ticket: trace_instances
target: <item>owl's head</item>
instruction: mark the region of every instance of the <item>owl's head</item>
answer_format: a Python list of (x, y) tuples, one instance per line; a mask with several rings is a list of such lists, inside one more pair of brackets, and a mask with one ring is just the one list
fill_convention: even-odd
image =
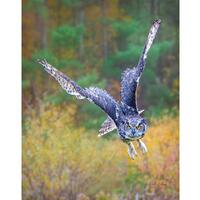
[(142, 138), (145, 134), (147, 127), (147, 123), (145, 119), (138, 115), (139, 116), (127, 116), (121, 125), (122, 126), (121, 129), (123, 129), (123, 135), (126, 139), (130, 140), (134, 140)]

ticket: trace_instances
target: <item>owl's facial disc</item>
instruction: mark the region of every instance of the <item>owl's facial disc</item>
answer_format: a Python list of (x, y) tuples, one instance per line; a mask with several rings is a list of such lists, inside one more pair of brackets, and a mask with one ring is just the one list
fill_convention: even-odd
[(141, 120), (127, 120), (124, 124), (124, 129), (126, 134), (126, 138), (132, 140), (134, 140), (142, 138), (144, 135), (147, 127), (146, 123), (144, 119), (139, 119)]

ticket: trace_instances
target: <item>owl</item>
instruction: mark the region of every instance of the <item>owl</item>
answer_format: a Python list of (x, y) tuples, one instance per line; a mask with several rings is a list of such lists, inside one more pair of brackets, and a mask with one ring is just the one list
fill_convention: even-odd
[(137, 153), (134, 146), (132, 142), (134, 141), (138, 143), (140, 149), (143, 153), (147, 153), (147, 148), (143, 141), (141, 140), (144, 136), (146, 132), (147, 128), (147, 121), (140, 114), (145, 110), (138, 110), (137, 104), (136, 93), (137, 87), (141, 76), (144, 70), (148, 52), (152, 44), (155, 37), (160, 26), (161, 20), (159, 19), (154, 21), (151, 27), (146, 41), (137, 65), (132, 68), (128, 68), (122, 73), (121, 84), (121, 89), (120, 93), (121, 99), (120, 101), (116, 101), (113, 97), (104, 90), (100, 89), (96, 87), (82, 88), (74, 81), (55, 68), (51, 65), (45, 60), (37, 60), (43, 66), (45, 71), (55, 78), (64, 90), (69, 94), (74, 96), (79, 99), (86, 99), (90, 102), (95, 104), (103, 110), (107, 116), (107, 118), (102, 125), (99, 131), (99, 137), (109, 133), (117, 128), (117, 133), (119, 137), (122, 141), (128, 145), (128, 153), (131, 159), (135, 159)]

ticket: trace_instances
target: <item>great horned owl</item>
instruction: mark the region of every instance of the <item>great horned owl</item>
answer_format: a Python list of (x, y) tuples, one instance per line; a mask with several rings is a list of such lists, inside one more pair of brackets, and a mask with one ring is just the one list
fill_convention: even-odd
[(102, 136), (116, 129), (120, 139), (124, 142), (128, 144), (128, 154), (133, 160), (137, 154), (137, 153), (131, 141), (138, 141), (139, 147), (143, 153), (147, 152), (146, 146), (141, 140), (144, 136), (147, 129), (147, 123), (145, 119), (141, 116), (141, 112), (144, 112), (138, 110), (136, 100), (136, 91), (138, 83), (144, 69), (146, 60), (147, 58), (147, 54), (152, 44), (158, 30), (160, 26), (161, 20), (156, 20), (151, 27), (145, 44), (140, 58), (137, 66), (131, 69), (129, 68), (124, 71), (122, 75), (121, 86), (121, 101), (117, 102), (113, 97), (104, 90), (95, 87), (83, 88), (79, 86), (72, 80), (61, 72), (56, 69), (52, 66), (45, 60), (37, 60), (43, 66), (45, 71), (47, 72), (57, 80), (61, 86), (67, 93), (75, 96), (79, 99), (87, 99), (98, 106), (108, 115), (107, 118), (100, 128), (98, 136)]

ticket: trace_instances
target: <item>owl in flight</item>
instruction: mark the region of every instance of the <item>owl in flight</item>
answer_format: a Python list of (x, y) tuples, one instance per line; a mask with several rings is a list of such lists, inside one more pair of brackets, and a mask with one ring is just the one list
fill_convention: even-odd
[(145, 144), (141, 140), (144, 136), (147, 129), (147, 122), (140, 114), (144, 111), (139, 111), (137, 107), (136, 96), (136, 92), (139, 81), (144, 69), (147, 57), (147, 54), (152, 44), (158, 30), (160, 26), (161, 20), (157, 19), (159, 20), (154, 21), (151, 27), (145, 44), (138, 63), (135, 68), (128, 68), (122, 73), (121, 84), (121, 101), (117, 102), (113, 97), (104, 90), (100, 89), (96, 87), (82, 88), (78, 85), (72, 80), (61, 72), (56, 69), (45, 60), (37, 60), (43, 66), (45, 71), (47, 72), (56, 79), (64, 90), (69, 94), (74, 96), (79, 99), (86, 99), (100, 107), (107, 115), (107, 118), (102, 125), (99, 131), (99, 135), (97, 136), (102, 136), (110, 132), (115, 129), (117, 129), (117, 132), (120, 139), (128, 145), (128, 152), (129, 156), (133, 159), (136, 157), (137, 153), (131, 141), (137, 141), (140, 149), (143, 153), (147, 153), (147, 148)]

